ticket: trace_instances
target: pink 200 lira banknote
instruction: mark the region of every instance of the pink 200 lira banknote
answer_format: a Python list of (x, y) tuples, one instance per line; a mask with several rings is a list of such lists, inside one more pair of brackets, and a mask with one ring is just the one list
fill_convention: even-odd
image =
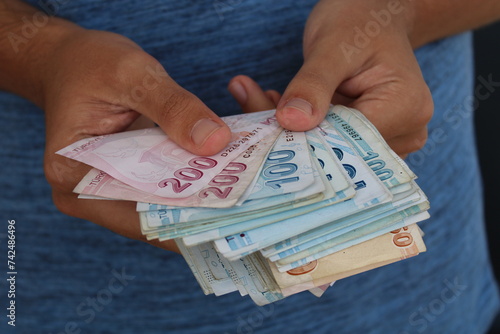
[(180, 207), (192, 207), (225, 208), (234, 206), (238, 200), (243, 200), (242, 198), (247, 189), (258, 175), (263, 161), (266, 157), (274, 141), (273, 136), (267, 136), (244, 151), (232, 161), (204, 187), (194, 195), (182, 198), (172, 198), (162, 197), (139, 190), (116, 179), (103, 171), (93, 168), (80, 182), (73, 191), (80, 194), (79, 198), (128, 200), (133, 201)]
[(276, 136), (280, 133), (281, 129), (274, 116), (275, 110), (223, 117), (233, 133), (233, 140), (224, 150), (213, 156), (201, 157), (184, 150), (175, 143), (159, 128), (151, 128), (100, 136), (84, 139), (56, 152), (64, 156), (87, 164), (103, 171), (120, 181), (142, 191), (162, 197), (175, 198), (185, 198), (198, 192), (204, 187), (233, 160), (251, 146), (268, 136)]

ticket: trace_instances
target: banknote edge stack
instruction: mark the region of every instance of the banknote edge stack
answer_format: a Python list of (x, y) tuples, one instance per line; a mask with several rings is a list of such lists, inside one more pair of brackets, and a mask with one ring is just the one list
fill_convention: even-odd
[[(158, 203), (164, 197), (150, 194), (110, 175), (98, 167), (106, 166), (79, 154), (95, 144), (94, 159), (104, 136), (86, 139), (69, 146), (57, 153), (88, 164), (94, 167), (74, 190), (83, 199), (137, 200), (142, 232), (150, 239), (174, 240), (205, 294), (223, 295), (237, 290), (243, 296), (249, 295), (256, 304), (264, 305), (306, 290), (319, 297), (338, 280), (396, 262), (426, 251), (422, 232), (417, 223), (428, 218), (429, 201), (413, 179), (417, 178), (403, 160), (392, 151), (375, 127), (358, 111), (341, 106), (331, 106), (329, 113), (319, 127), (304, 134), (281, 129), (273, 116), (274, 111), (265, 111), (257, 124), (274, 125), (268, 129), (245, 127), (237, 130), (240, 155), (229, 161), (219, 173), (211, 176), (210, 182), (188, 201), (181, 197), (173, 199), (166, 204)], [(250, 168), (245, 163), (246, 186), (226, 205), (223, 200), (208, 202), (199, 198), (231, 193), (219, 186), (243, 176), (243, 168), (238, 169), (238, 163), (246, 154)], [(175, 171), (187, 180), (201, 178), (200, 173), (192, 166), (209, 169), (215, 163), (216, 157), (202, 158), (190, 157), (190, 165)], [(320, 192), (311, 195), (306, 191), (315, 187), (311, 183), (294, 192), (303, 194), (297, 200), (289, 193), (278, 193), (301, 177), (314, 181)], [(291, 145), (302, 151), (306, 147), (311, 165), (299, 167), (290, 161), (295, 155), (304, 157), (304, 152), (274, 148), (281, 139), (281, 148)], [(158, 164), (158, 156), (151, 157), (151, 151), (146, 147), (140, 158)], [(127, 145), (135, 145), (134, 134), (121, 133)], [(187, 212), (197, 219), (190, 221), (179, 221), (180, 217)], [(118, 153), (117, 157), (131, 151), (128, 147)], [(291, 202), (280, 202), (279, 198), (293, 199)], [(236, 147), (233, 141), (226, 150)], [(156, 203), (142, 202), (153, 198)], [(260, 209), (256, 211), (249, 210), (252, 206)], [(258, 112), (253, 117), (258, 120)], [(121, 195), (117, 198), (117, 189)]]

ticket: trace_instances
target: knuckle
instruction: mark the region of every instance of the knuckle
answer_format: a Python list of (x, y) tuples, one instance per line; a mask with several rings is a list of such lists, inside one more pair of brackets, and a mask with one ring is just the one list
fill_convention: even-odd
[(44, 166), (44, 172), (48, 183), (50, 184), (53, 189), (57, 189), (59, 190), (62, 188), (64, 179), (61, 173), (57, 168), (58, 161), (50, 161), (52, 162), (45, 161)]
[(69, 159), (63, 158), (59, 158), (51, 156), (46, 156), (44, 163), (44, 171), (47, 181), (51, 186), (55, 190), (62, 192), (71, 192), (71, 185), (73, 185), (80, 181), (75, 170), (83, 164)]
[(423, 126), (427, 125), (430, 121), (433, 115), (434, 110), (434, 106), (432, 96), (428, 88), (425, 91), (422, 95), (420, 99), (421, 106), (418, 115), (419, 115), (418, 120), (419, 125)]
[(425, 82), (422, 77), (413, 76), (407, 81), (415, 82), (415, 85), (408, 89), (406, 93), (407, 95), (406, 105), (412, 110), (412, 126), (418, 129), (426, 126), (432, 118), (434, 110), (434, 105), (432, 95), (429, 88)]
[(196, 109), (196, 102), (191, 93), (188, 92), (181, 89), (174, 91), (167, 95), (163, 95), (163, 100), (160, 105), (162, 105), (158, 112), (158, 120), (162, 126), (171, 127), (179, 122), (185, 120), (190, 115), (190, 110)]
[(52, 189), (52, 199), (55, 206), (62, 213), (72, 216), (76, 216), (77, 207), (75, 207), (75, 202), (76, 196), (72, 191), (74, 184), (80, 180), (76, 180), (78, 173), (75, 173), (75, 165), (71, 165), (66, 159), (52, 159), (49, 157), (44, 160), (44, 170), (46, 179)]
[(147, 53), (140, 49), (132, 48), (125, 53), (120, 54), (115, 57), (116, 60), (114, 64), (111, 64), (109, 69), (106, 73), (110, 82), (117, 82), (125, 84), (129, 89), (128, 94), (134, 94), (134, 90), (143, 89), (147, 91), (149, 86), (156, 87), (159, 83), (163, 83), (170, 78), (159, 61)]
[(416, 133), (411, 143), (408, 148), (409, 153), (417, 151), (422, 149), (425, 145), (427, 141), (428, 136), (428, 132), (426, 127), (424, 129)]
[(115, 67), (118, 73), (124, 75), (134, 73), (138, 70), (144, 71), (147, 64), (154, 64), (158, 62), (151, 56), (142, 50), (134, 48), (129, 48), (126, 53), (123, 53), (117, 56), (115, 63)]
[(75, 210), (74, 206), (69, 198), (63, 194), (55, 190), (54, 190), (52, 194), (52, 196), (53, 202), (57, 209), (64, 214), (72, 216), (75, 216)]
[(330, 96), (334, 94), (333, 93), (329, 80), (324, 76), (326, 75), (310, 70), (301, 70), (297, 75), (296, 79), (300, 81), (300, 84), (298, 92), (303, 92), (303, 88), (307, 87), (308, 91), (315, 93), (314, 96), (322, 96), (326, 95)]

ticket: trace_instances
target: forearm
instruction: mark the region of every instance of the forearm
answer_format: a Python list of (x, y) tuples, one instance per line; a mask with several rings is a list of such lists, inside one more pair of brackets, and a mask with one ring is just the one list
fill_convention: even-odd
[(51, 53), (56, 48), (58, 43), (69, 35), (73, 31), (80, 28), (68, 21), (50, 16), (18, 0), (2, 0), (0, 4), (0, 74), (0, 90), (6, 90), (24, 97), (41, 107), (43, 106), (43, 77), (47, 75), (45, 65), (50, 58)]
[(500, 0), (400, 0), (414, 6), (413, 26), (410, 30), (410, 39), (413, 47), (415, 48), (444, 37), (468, 30), (475, 29), (493, 22), (500, 19)]

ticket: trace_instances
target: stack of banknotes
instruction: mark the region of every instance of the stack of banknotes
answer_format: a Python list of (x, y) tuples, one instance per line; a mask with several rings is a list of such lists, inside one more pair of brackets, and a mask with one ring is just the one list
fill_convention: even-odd
[(275, 110), (224, 117), (233, 134), (232, 142), (220, 153), (207, 157), (193, 155), (176, 145), (158, 127), (83, 139), (63, 149), (57, 153), (95, 167), (81, 181), (74, 190), (83, 199), (106, 199), (136, 201), (141, 229), (148, 239), (174, 239), (205, 294), (222, 295), (236, 290), (243, 296), (248, 295), (260, 306), (308, 290), (318, 297), (337, 280), (417, 255), (426, 250), (422, 232), (416, 223), (428, 218), (429, 201), (415, 181), (416, 176), (399, 156), (393, 152), (376, 129), (359, 111), (341, 106), (332, 106), (323, 122), (315, 129), (305, 132), (294, 132), (281, 128), (274, 117)]

